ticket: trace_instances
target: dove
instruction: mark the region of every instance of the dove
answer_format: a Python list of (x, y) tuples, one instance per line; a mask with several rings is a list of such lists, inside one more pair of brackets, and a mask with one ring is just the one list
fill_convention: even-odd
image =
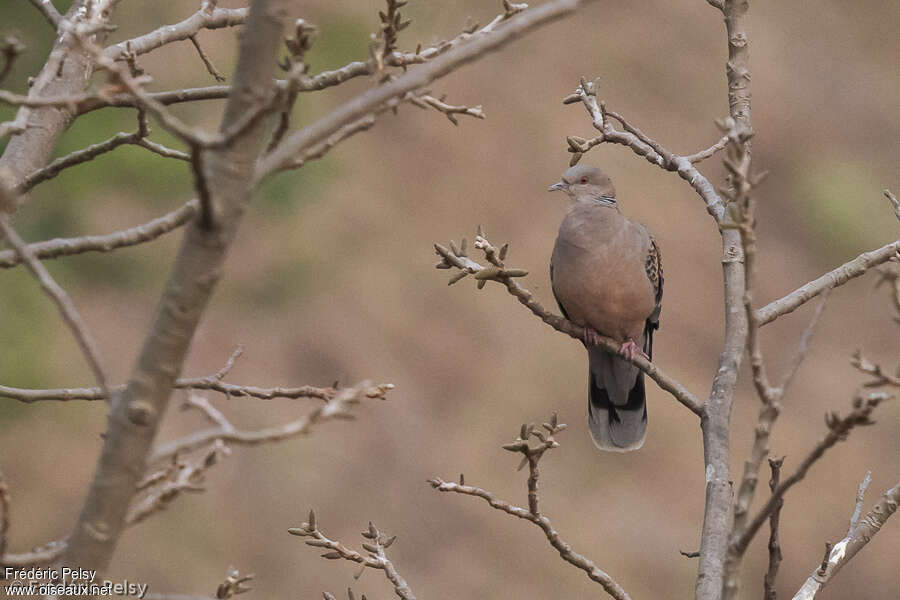
[[(564, 316), (585, 329), (584, 341), (589, 356), (589, 387), (588, 414), (589, 428), (595, 445), (604, 451), (625, 452), (642, 448), (647, 428), (647, 406), (643, 372), (628, 360), (642, 353), (648, 360), (652, 357), (652, 337), (659, 324), (663, 286), (663, 275), (659, 247), (645, 227), (628, 219), (621, 214), (612, 181), (601, 169), (586, 165), (577, 165), (566, 170), (560, 181), (550, 186), (547, 191), (564, 191), (573, 202), (560, 226), (551, 257), (550, 271), (553, 293)], [(609, 353), (598, 345), (600, 334), (620, 342), (619, 355)]]

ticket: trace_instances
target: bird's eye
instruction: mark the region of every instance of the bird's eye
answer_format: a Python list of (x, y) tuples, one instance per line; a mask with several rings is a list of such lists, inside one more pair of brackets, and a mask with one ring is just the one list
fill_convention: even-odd
[(580, 181), (581, 184), (585, 184), (588, 182), (588, 178), (586, 177), (582, 177)]

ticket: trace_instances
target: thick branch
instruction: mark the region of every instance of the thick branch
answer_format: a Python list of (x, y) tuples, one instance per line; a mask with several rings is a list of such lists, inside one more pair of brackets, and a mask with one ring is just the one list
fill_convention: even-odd
[[(99, 39), (105, 36), (105, 30), (117, 0), (93, 0), (93, 11), (82, 11), (85, 0), (75, 0), (63, 21), (68, 24), (61, 31), (49, 56), (41, 71), (33, 80), (28, 93), (28, 98), (67, 97), (82, 94), (89, 83), (93, 65), (90, 55), (80, 46), (73, 31), (78, 28), (92, 32), (92, 37)], [(43, 167), (51, 156), (58, 136), (69, 126), (74, 116), (74, 107), (69, 106), (33, 108), (19, 108), (15, 122), (23, 125), (24, 129), (10, 140), (0, 159), (0, 171), (8, 188), (17, 189), (26, 175)]]
[[(195, 219), (188, 228), (154, 321), (149, 331), (125, 391), (113, 399), (103, 450), (88, 495), (63, 559), (64, 564), (102, 570), (106, 567), (122, 531), (137, 479), (142, 475), (151, 444), (168, 402), (172, 387), (183, 365), (191, 339), (222, 270), (225, 257), (245, 208), (252, 196), (252, 170), (262, 142), (263, 127), (256, 122), (235, 139), (229, 148), (209, 151), (210, 191), (218, 209), (212, 228), (203, 228)], [(242, 39), (234, 86), (220, 130), (224, 131), (244, 115), (258, 109), (261, 94), (269, 89), (287, 10), (287, 0), (254, 0)]]
[[(699, 600), (717, 599), (727, 593), (724, 569), (731, 520), (730, 507), (732, 494), (729, 471), (730, 443), (730, 419), (735, 387), (745, 349), (748, 326), (746, 315), (742, 308), (745, 281), (742, 243), (739, 232), (733, 229), (723, 229), (722, 234), (725, 333), (717, 370), (706, 406), (707, 419), (702, 422), (706, 484), (706, 497), (695, 598)], [(745, 131), (752, 131), (750, 112), (748, 37), (745, 30), (745, 18), (749, 5), (748, 0), (724, 0), (722, 8), (725, 18), (729, 57), (726, 69), (730, 118)]]

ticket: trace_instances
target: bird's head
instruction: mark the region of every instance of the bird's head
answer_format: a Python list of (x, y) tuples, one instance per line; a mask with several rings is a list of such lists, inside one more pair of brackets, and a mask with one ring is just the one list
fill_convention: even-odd
[(615, 189), (610, 179), (603, 171), (596, 167), (585, 165), (576, 165), (565, 171), (560, 181), (550, 186), (547, 191), (555, 191), (560, 190), (566, 192), (573, 200), (589, 200), (612, 206), (616, 206)]

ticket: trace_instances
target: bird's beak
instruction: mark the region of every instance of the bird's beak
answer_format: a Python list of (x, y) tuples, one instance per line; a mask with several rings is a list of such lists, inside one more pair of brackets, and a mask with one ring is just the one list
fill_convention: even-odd
[(547, 191), (568, 191), (569, 184), (562, 180), (550, 186)]

